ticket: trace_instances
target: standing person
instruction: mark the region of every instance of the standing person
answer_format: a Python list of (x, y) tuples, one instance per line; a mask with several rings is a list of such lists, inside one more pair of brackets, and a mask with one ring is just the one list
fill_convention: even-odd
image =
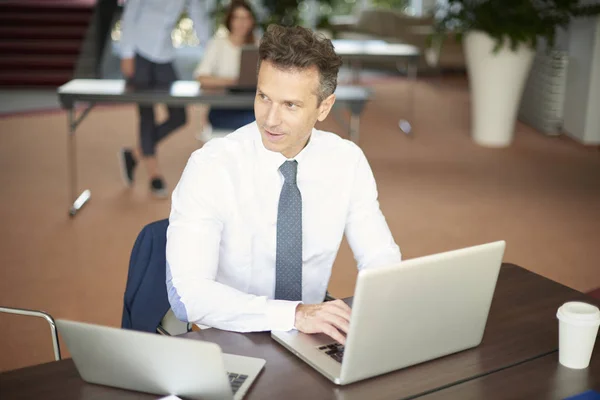
[[(124, 77), (136, 88), (148, 88), (167, 87), (178, 78), (173, 66), (175, 54), (171, 38), (171, 33), (183, 11), (187, 10), (199, 38), (203, 43), (208, 36), (209, 27), (203, 0), (127, 0), (122, 19), (122, 27), (120, 48), (121, 52), (121, 70)], [(120, 149), (120, 158), (123, 177), (128, 186), (133, 185), (135, 169), (140, 161), (144, 161), (150, 180), (150, 190), (153, 195), (163, 198), (167, 196), (168, 192), (156, 158), (156, 145), (172, 132), (186, 123), (185, 107), (168, 107), (169, 118), (160, 124), (156, 123), (153, 105), (139, 105), (139, 141), (136, 147)]]
[[(236, 85), (240, 74), (240, 63), (242, 47), (246, 45), (256, 45), (256, 40), (254, 34), (256, 23), (255, 15), (250, 5), (242, 0), (233, 0), (225, 14), (224, 23), (229, 32), (226, 36), (214, 37), (208, 44), (202, 59), (195, 71), (194, 75), (203, 88), (221, 88)], [(218, 129), (227, 129), (232, 131), (254, 121), (254, 109), (224, 109), (211, 109), (208, 115), (208, 120), (212, 127)]]
[(324, 333), (343, 344), (349, 327), (351, 309), (341, 300), (323, 302), (334, 262), (342, 239), (345, 234), (360, 269), (380, 267), (400, 263), (401, 255), (380, 209), (375, 179), (364, 153), (357, 145), (335, 134), (315, 129), (316, 121), (324, 121), (334, 104), (338, 73), (342, 63), (330, 40), (305, 28), (271, 25), (263, 37), (259, 49), (258, 83), (255, 104), (256, 122), (244, 126), (223, 139), (211, 141), (192, 154), (172, 197), (170, 223), (167, 234), (166, 273), (168, 297), (174, 314), (181, 320), (239, 332), (296, 329), (305, 333)]

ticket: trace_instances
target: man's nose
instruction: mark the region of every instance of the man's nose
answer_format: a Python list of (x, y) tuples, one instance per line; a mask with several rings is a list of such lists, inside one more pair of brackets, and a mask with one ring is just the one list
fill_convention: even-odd
[(265, 125), (268, 127), (274, 127), (278, 126), (281, 122), (280, 112), (279, 107), (275, 104), (271, 104), (266, 115), (265, 121)]

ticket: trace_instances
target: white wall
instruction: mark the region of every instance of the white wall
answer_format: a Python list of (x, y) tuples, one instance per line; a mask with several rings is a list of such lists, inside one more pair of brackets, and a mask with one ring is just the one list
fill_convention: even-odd
[(595, 47), (593, 51), (594, 57), (592, 62), (591, 81), (590, 83), (588, 109), (586, 124), (586, 128), (584, 134), (584, 142), (589, 143), (600, 144), (600, 18), (599, 16), (596, 26), (596, 34)]
[(564, 118), (563, 128), (565, 132), (584, 144), (600, 144), (600, 125), (599, 121), (600, 95), (600, 17), (592, 18), (576, 19), (569, 25), (568, 42), (568, 48), (569, 60), (567, 76)]

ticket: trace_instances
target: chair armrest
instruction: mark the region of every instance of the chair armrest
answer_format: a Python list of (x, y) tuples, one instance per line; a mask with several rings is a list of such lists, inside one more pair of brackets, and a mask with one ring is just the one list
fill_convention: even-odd
[(0, 307), (0, 312), (1, 312), (19, 315), (36, 317), (45, 319), (48, 323), (50, 327), (52, 338), (55, 361), (61, 360), (61, 356), (57, 333), (56, 325), (54, 320), (52, 316), (42, 311), (15, 308), (7, 307)]
[(336, 298), (330, 295), (331, 294), (327, 291), (324, 298), (324, 302), (331, 301), (337, 300), (336, 299)]
[(183, 334), (192, 331), (192, 324), (188, 322), (179, 321), (171, 309), (171, 307), (162, 319), (157, 327), (157, 333), (168, 336), (175, 336)]

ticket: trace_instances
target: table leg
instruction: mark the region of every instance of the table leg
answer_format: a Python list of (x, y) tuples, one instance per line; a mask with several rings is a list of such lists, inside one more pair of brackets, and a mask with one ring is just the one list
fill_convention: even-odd
[(351, 84), (354, 85), (359, 85), (360, 81), (360, 73), (361, 65), (360, 60), (356, 59), (354, 59), (350, 61), (351, 69)]
[(67, 147), (68, 157), (67, 164), (68, 162), (69, 190), (69, 202), (70, 200), (69, 216), (73, 218), (91, 197), (91, 191), (87, 189), (82, 192), (81, 194), (77, 195), (77, 160), (75, 136), (76, 129), (78, 125), (85, 117), (94, 105), (89, 105), (82, 113), (79, 118), (75, 118), (75, 106), (71, 107), (68, 111), (68, 120), (69, 130)]
[(407, 61), (407, 76), (410, 82), (409, 83), (408, 92), (406, 98), (406, 105), (407, 119), (400, 119), (398, 124), (401, 131), (407, 135), (411, 135), (413, 132), (412, 126), (410, 121), (414, 121), (414, 106), (415, 88), (417, 77), (417, 64), (418, 60), (413, 60), (411, 59)]
[[(359, 137), (360, 116), (363, 111), (366, 104), (366, 99), (364, 100), (353, 100), (336, 102), (330, 114), (343, 129), (348, 131), (349, 139), (353, 142), (358, 145)], [(350, 112), (350, 120), (348, 125), (340, 114), (337, 105), (341, 105), (340, 104), (347, 108)]]
[(349, 132), (349, 136), (351, 141), (358, 145), (359, 141), (359, 134), (360, 118), (360, 114), (359, 114), (352, 112), (350, 116)]

